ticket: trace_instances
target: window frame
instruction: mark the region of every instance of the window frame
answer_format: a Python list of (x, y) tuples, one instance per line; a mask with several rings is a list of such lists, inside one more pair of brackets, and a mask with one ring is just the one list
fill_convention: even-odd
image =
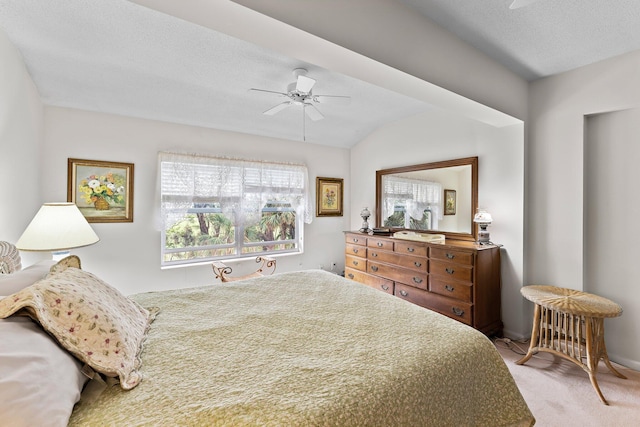
[[(245, 194), (256, 192), (250, 184), (242, 183), (240, 193), (231, 196), (227, 194), (217, 200), (211, 196), (204, 199), (189, 195), (163, 194), (163, 162), (172, 162), (163, 158), (163, 154), (170, 156), (174, 153), (160, 153), (158, 166), (159, 170), (160, 227), (161, 247), (161, 268), (167, 268), (202, 264), (217, 260), (230, 260), (252, 258), (263, 255), (274, 256), (304, 253), (304, 224), (310, 216), (308, 212), (309, 192), (307, 169), (305, 165), (286, 165), (287, 173), (303, 175), (295, 178), (303, 181), (302, 187), (297, 186), (287, 194), (282, 192), (283, 186), (265, 186), (261, 180), (258, 203), (259, 209), (258, 213), (253, 209), (253, 217), (241, 209), (239, 215), (236, 210), (246, 199)], [(187, 215), (200, 213), (218, 213), (226, 217), (234, 224), (234, 242), (202, 246), (189, 246), (178, 248), (167, 248), (167, 231), (181, 221), (187, 219)], [(295, 213), (294, 238), (266, 241), (246, 241), (245, 231), (256, 224), (255, 219), (262, 219), (271, 203), (286, 203), (290, 207), (283, 211)], [(209, 163), (202, 167), (202, 156), (178, 154), (181, 163), (200, 168), (216, 167), (216, 161), (225, 162), (232, 161), (244, 168), (249, 168), (258, 163), (262, 169), (272, 166), (271, 175), (283, 167), (282, 163), (262, 161), (258, 162), (244, 159), (233, 159), (205, 156)], [(235, 253), (209, 256), (199, 256), (195, 253), (202, 251), (212, 251), (233, 248)], [(169, 224), (169, 214), (184, 216), (181, 220)], [(189, 257), (173, 260), (167, 259), (172, 254), (184, 254)], [(233, 210), (225, 212), (222, 199), (230, 205), (234, 206)], [(182, 208), (166, 208), (173, 202), (181, 203)], [(266, 247), (282, 247), (282, 245), (293, 245), (282, 249), (267, 249)], [(262, 251), (253, 251), (249, 249), (261, 246), (266, 248)], [(218, 205), (213, 207), (199, 207), (198, 204)], [(198, 159), (198, 162), (189, 163), (189, 158)], [(282, 208), (276, 208), (275, 213), (282, 212)], [(184, 209), (184, 205), (190, 203), (191, 207)], [(294, 204), (291, 200), (296, 200), (298, 204)], [(234, 212), (231, 217), (227, 212)], [(253, 207), (257, 204), (254, 199)], [(191, 183), (194, 187), (198, 184)], [(293, 168), (294, 172), (288, 170)]]

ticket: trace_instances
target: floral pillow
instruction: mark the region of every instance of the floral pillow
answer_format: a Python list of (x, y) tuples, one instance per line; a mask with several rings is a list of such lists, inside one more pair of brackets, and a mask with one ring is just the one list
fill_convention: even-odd
[(50, 268), (49, 274), (54, 274), (62, 272), (68, 268), (73, 267), (81, 270), (81, 262), (78, 256), (74, 255), (70, 255), (62, 259)]
[(138, 370), (141, 364), (139, 357), (147, 331), (156, 314), (157, 309), (146, 310), (92, 274), (71, 266), (63, 271), (53, 273), (32, 285), (0, 301), (0, 318), (5, 318), (13, 314), (27, 315), (34, 319), (66, 349), (79, 359), (106, 376), (119, 377), (121, 387), (128, 390), (136, 386), (142, 378)]

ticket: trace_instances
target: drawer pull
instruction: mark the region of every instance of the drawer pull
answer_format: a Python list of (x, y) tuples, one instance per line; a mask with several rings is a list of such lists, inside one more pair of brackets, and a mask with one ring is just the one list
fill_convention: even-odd
[(373, 252), (371, 254), (372, 257), (376, 257), (379, 255), (377, 253)]
[(446, 253), (446, 257), (451, 260), (452, 259), (456, 258), (455, 257), (455, 255), (450, 253)]
[(349, 273), (348, 276), (351, 280), (352, 279), (354, 278), (354, 275), (351, 273)]
[(420, 262), (415, 261), (414, 264), (416, 267), (421, 267), (422, 263)]
[(358, 249), (353, 249), (353, 253), (357, 254), (359, 251)]
[(417, 284), (418, 284), (422, 283), (423, 279), (417, 277), (413, 277), (413, 282)]
[(407, 292), (403, 290), (401, 290), (400, 293), (400, 295), (404, 297), (408, 296), (408, 292)]
[(451, 275), (454, 274), (455, 270), (450, 268), (446, 268), (445, 271), (447, 273)]
[(389, 288), (389, 286), (385, 284), (381, 285), (381, 288), (385, 291), (387, 291)]
[(379, 271), (378, 270), (378, 267), (374, 265), (372, 267), (371, 265), (371, 270), (375, 272)]
[(381, 242), (377, 242), (377, 246), (380, 247), (384, 246), (383, 245), (383, 243)]
[(450, 292), (453, 292), (454, 291), (454, 287), (453, 287), (449, 285), (446, 285), (444, 286), (445, 290), (446, 290)]
[(465, 312), (464, 310), (454, 307), (452, 307), (452, 313), (458, 316), (463, 316)]
[(357, 261), (352, 261), (352, 263), (355, 267), (356, 266), (360, 263)]
[(407, 248), (408, 252), (414, 252), (415, 249), (413, 247), (409, 247)]
[(351, 240), (355, 243), (358, 243), (359, 241), (359, 239), (358, 238), (354, 238)]

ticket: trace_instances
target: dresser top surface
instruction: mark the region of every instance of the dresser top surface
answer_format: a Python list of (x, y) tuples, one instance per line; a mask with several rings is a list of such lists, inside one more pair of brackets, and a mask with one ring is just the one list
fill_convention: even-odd
[(446, 239), (444, 243), (424, 242), (416, 240), (404, 239), (396, 238), (391, 235), (376, 234), (372, 235), (358, 231), (346, 231), (343, 233), (360, 236), (364, 238), (375, 239), (381, 239), (401, 243), (411, 244), (426, 245), (434, 248), (441, 247), (445, 248), (449, 247), (456, 248), (462, 248), (471, 249), (479, 251), (487, 250), (501, 247), (503, 245), (491, 244), (480, 244), (476, 242), (450, 239)]

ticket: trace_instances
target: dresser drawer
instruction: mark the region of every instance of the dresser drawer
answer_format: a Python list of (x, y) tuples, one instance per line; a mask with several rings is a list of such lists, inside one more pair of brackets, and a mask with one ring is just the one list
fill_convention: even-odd
[(393, 249), (393, 241), (373, 238), (368, 238), (367, 241), (367, 246), (371, 248), (376, 248), (378, 249), (392, 251)]
[(460, 264), (469, 265), (473, 265), (473, 253), (449, 249), (447, 248), (438, 248), (430, 247), (429, 258), (436, 260), (443, 260)]
[(355, 257), (357, 256), (346, 255), (345, 258), (345, 267), (347, 267), (362, 271), (366, 271), (366, 260), (365, 258)]
[(430, 260), (429, 265), (429, 273), (435, 275), (442, 276), (451, 279), (470, 282), (472, 281), (473, 274), (473, 269), (472, 267), (445, 261), (434, 260)]
[(376, 261), (391, 264), (395, 264), (399, 266), (426, 273), (427, 272), (428, 262), (427, 258), (423, 258), (411, 256), (404, 256), (393, 252), (377, 250), (373, 248), (369, 248), (367, 258), (372, 261)]
[(429, 275), (429, 291), (452, 298), (471, 303), (472, 301), (472, 285), (466, 282), (461, 282), (450, 280), (446, 280), (446, 278), (433, 275)]
[(352, 255), (360, 257), (366, 258), (367, 254), (367, 247), (354, 244), (347, 243), (346, 245), (345, 254), (348, 255)]
[(359, 235), (361, 234), (349, 233), (345, 235), (345, 242), (349, 244), (352, 244), (366, 246), (367, 244), (367, 238), (365, 234)]
[(393, 294), (394, 289), (394, 285), (393, 281), (379, 277), (373, 276), (357, 270), (346, 268), (345, 271), (345, 277), (352, 280), (362, 283), (366, 285), (390, 294)]
[(401, 241), (396, 241), (394, 245), (394, 251), (400, 254), (417, 256), (426, 257), (427, 255), (427, 246), (423, 244), (413, 242)]
[(460, 321), (471, 326), (472, 320), (472, 305), (470, 304), (444, 297), (436, 294), (399, 283), (396, 283), (394, 294), (396, 296), (423, 307), (431, 309), (442, 314)]
[(367, 272), (379, 276), (399, 282), (419, 288), (427, 290), (428, 286), (427, 274), (398, 267), (399, 266), (390, 265), (369, 260), (367, 264)]

